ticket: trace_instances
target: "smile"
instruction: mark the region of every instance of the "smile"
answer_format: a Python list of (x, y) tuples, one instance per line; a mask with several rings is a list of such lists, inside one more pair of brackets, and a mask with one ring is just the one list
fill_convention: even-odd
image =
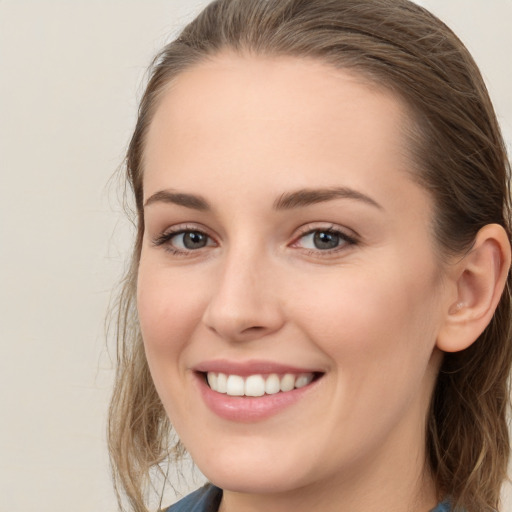
[(290, 373), (280, 374), (274, 373), (267, 375), (256, 374), (243, 377), (239, 375), (213, 372), (209, 372), (205, 375), (209, 386), (213, 391), (231, 396), (261, 397), (265, 395), (273, 395), (279, 393), (284, 393), (304, 387), (311, 383), (315, 377), (314, 373), (308, 373), (294, 374)]
[(242, 423), (263, 421), (282, 412), (312, 395), (324, 379), (325, 371), (318, 369), (293, 367), (288, 365), (265, 361), (248, 361), (243, 363), (221, 360), (202, 362), (194, 367), (192, 373), (197, 389), (205, 404), (215, 415), (225, 420)]

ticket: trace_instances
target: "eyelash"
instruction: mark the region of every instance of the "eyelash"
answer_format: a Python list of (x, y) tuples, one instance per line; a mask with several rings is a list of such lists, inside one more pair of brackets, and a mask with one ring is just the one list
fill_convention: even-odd
[(333, 248), (323, 250), (318, 248), (314, 249), (302, 248), (306, 253), (318, 257), (328, 257), (347, 249), (347, 247), (357, 245), (359, 242), (358, 238), (354, 235), (350, 235), (340, 228), (333, 225), (328, 226), (313, 226), (309, 225), (304, 227), (302, 233), (300, 233), (290, 245), (295, 248), (301, 239), (302, 241), (305, 237), (313, 235), (316, 233), (322, 233), (332, 235), (339, 237), (339, 245)]
[[(349, 235), (341, 229), (331, 225), (328, 227), (321, 226), (315, 227), (308, 226), (304, 227), (302, 233), (299, 234), (290, 245), (290, 247), (297, 247), (298, 242), (308, 236), (318, 233), (322, 233), (332, 235), (339, 237), (340, 244), (333, 248), (323, 250), (318, 248), (314, 249), (302, 248), (307, 254), (322, 257), (327, 257), (340, 251), (344, 250), (349, 246), (357, 245), (359, 241), (356, 236)], [(153, 241), (153, 246), (164, 246), (165, 250), (169, 252), (173, 255), (182, 256), (192, 256), (201, 249), (212, 245), (208, 243), (202, 248), (184, 250), (177, 248), (171, 244), (172, 239), (180, 235), (190, 233), (194, 233), (204, 236), (210, 241), (216, 243), (214, 239), (203, 230), (192, 226), (189, 227), (185, 226), (167, 231), (156, 237)]]
[[(199, 234), (206, 237), (209, 241), (214, 239), (203, 230), (193, 226), (184, 226), (186, 227), (179, 226), (179, 227), (164, 232), (153, 240), (153, 246), (164, 246), (165, 250), (173, 255), (182, 256), (192, 256), (194, 253), (199, 251), (199, 249), (192, 249), (184, 250), (174, 247), (171, 243), (172, 239), (180, 235), (191, 233)], [(206, 248), (208, 245), (208, 241), (207, 243)]]

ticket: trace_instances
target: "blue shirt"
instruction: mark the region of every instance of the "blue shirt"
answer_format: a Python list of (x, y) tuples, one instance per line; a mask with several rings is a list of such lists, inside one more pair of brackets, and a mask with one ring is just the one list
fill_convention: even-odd
[[(222, 490), (210, 484), (208, 484), (203, 487), (186, 496), (178, 502), (167, 509), (166, 512), (217, 512), (222, 498)], [(444, 501), (436, 506), (431, 512), (450, 512), (450, 505), (448, 501)]]

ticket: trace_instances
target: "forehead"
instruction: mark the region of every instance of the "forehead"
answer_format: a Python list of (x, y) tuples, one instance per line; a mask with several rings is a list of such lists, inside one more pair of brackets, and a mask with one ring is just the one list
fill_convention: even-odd
[[(307, 125), (322, 132), (326, 122), (347, 118), (352, 125), (349, 133), (340, 133), (340, 136), (357, 135), (356, 124), (363, 123), (369, 128), (368, 117), (373, 117), (373, 129), (382, 130), (384, 124), (393, 124), (396, 129), (390, 134), (395, 148), (402, 139), (399, 126), (404, 126), (409, 116), (406, 108), (399, 98), (351, 70), (339, 69), (315, 59), (286, 57), (243, 56), (227, 53), (204, 61), (179, 74), (167, 87), (161, 99), (152, 123), (155, 132), (164, 124), (169, 127), (169, 121), (180, 128), (180, 132), (186, 135), (183, 129), (189, 127), (200, 132), (208, 128), (207, 123), (232, 121), (237, 122), (263, 120), (289, 127), (295, 124), (302, 129)], [(232, 126), (234, 132), (237, 126)]]
[(350, 71), (337, 69), (319, 61), (304, 58), (243, 56), (224, 54), (194, 66), (181, 74), (167, 87), (151, 123), (146, 141), (144, 187), (145, 197), (163, 188), (176, 185), (207, 186), (220, 178), (228, 186), (236, 187), (240, 180), (253, 180), (255, 189), (270, 179), (277, 190), (293, 186), (300, 187), (340, 185), (363, 189), (370, 193), (384, 183), (386, 189), (378, 193), (393, 194), (393, 186), (399, 174), (401, 179), (409, 179), (410, 160), (404, 128), (409, 124), (408, 112), (403, 102), (386, 90), (376, 87), (360, 76)]

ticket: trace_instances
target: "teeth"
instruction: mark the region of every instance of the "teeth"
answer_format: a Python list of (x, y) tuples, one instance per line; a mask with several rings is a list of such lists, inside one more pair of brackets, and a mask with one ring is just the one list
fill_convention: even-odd
[(252, 375), (247, 378), (245, 382), (245, 388), (244, 388), (246, 396), (251, 396), (256, 397), (265, 395), (265, 381), (261, 375)]
[(291, 391), (295, 386), (295, 379), (294, 375), (290, 374), (285, 374), (281, 380), (280, 385), (280, 390), (283, 392)]
[(295, 382), (295, 388), (299, 388), (303, 387), (307, 385), (311, 382), (311, 380), (308, 375), (302, 375), (298, 377)]
[[(220, 373), (219, 373), (217, 377), (217, 381), (216, 384), (217, 386), (216, 390), (221, 393), (226, 393), (227, 391), (227, 378), (226, 374)], [(210, 381), (208, 378), (210, 385), (211, 385)], [(214, 389), (213, 386), (212, 389)]]
[(208, 384), (212, 390), (232, 396), (242, 396), (259, 397), (265, 394), (275, 394), (279, 392), (287, 392), (297, 388), (301, 388), (312, 382), (314, 376), (313, 373), (297, 374), (283, 374), (285, 375), (272, 374), (264, 376), (258, 374), (249, 376), (245, 378), (237, 375), (229, 375), (222, 373), (207, 372), (207, 378)]
[(280, 390), (280, 380), (278, 375), (276, 374), (272, 374), (267, 377), (267, 378), (265, 382), (265, 393), (268, 394), (275, 394), (279, 392)]
[(244, 380), (241, 376), (233, 375), (229, 375), (227, 379), (226, 393), (231, 396), (243, 396), (245, 392)]
[(212, 372), (210, 372), (207, 376), (209, 385), (213, 389), (219, 389), (218, 382), (218, 375)]

